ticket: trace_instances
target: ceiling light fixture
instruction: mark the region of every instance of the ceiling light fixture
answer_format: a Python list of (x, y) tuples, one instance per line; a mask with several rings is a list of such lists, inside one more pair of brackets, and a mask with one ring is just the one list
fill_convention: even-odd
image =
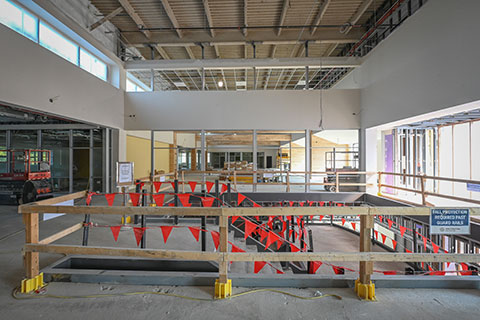
[(221, 89), (222, 88), (224, 84), (223, 81), (219, 80), (221, 81), (218, 81), (218, 85)]

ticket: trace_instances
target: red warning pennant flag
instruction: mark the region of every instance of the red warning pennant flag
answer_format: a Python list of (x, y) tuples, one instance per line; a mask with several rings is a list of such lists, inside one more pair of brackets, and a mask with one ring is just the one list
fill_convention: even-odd
[(428, 239), (424, 236), (422, 235), (424, 247), (425, 252), (427, 248), (427, 241)]
[(375, 239), (378, 240), (378, 232), (379, 231), (375, 230), (374, 229)]
[(167, 241), (170, 234), (173, 229), (173, 226), (160, 226), (162, 233), (164, 241), (165, 245)]
[(434, 271), (434, 269), (429, 265), (427, 265), (429, 271)]
[(439, 276), (443, 276), (447, 273), (444, 271), (434, 271), (427, 274), (432, 275)]
[(404, 250), (408, 253), (412, 253), (413, 252), (407, 249)]
[(313, 274), (315, 274), (320, 267), (323, 263), (319, 261), (312, 261), (310, 265), (311, 267), (310, 273)]
[(303, 207), (305, 203), (303, 202), (299, 202), (299, 204), (302, 208)]
[(238, 216), (232, 216), (231, 218), (231, 222), (232, 224), (240, 217)]
[(121, 229), (121, 226), (110, 226), (111, 231), (113, 235), (115, 242), (118, 240), (119, 233)]
[(156, 205), (160, 207), (163, 206), (165, 195), (166, 194), (155, 194), (153, 195), (152, 195), (154, 202), (155, 200)]
[(438, 253), (439, 251), (439, 246), (432, 242), (432, 246), (433, 250), (434, 253)]
[(138, 206), (140, 197), (140, 193), (129, 193), (130, 198), (133, 206)]
[(158, 193), (161, 187), (162, 183), (163, 182), (155, 181), (153, 182), (154, 188), (156, 193)]
[(109, 206), (112, 206), (114, 202), (115, 196), (117, 194), (113, 193), (108, 193), (110, 194), (105, 194), (105, 197)]
[(268, 236), (268, 232), (263, 229), (259, 229), (260, 241), (264, 242), (262, 241)]
[(247, 220), (245, 220), (245, 238), (246, 240), (256, 228), (256, 225), (253, 223)]
[(286, 274), (284, 272), (278, 269), (276, 269), (276, 274)]
[(383, 224), (383, 216), (378, 216), (378, 217), (381, 223), (382, 222)]
[(292, 237), (292, 233), (294, 232), (291, 228), (289, 231), (288, 237), (289, 236), (290, 239)]
[(397, 242), (397, 241), (392, 239), (391, 242), (392, 240), (393, 249), (396, 250)]
[(201, 197), (201, 199), (203, 207), (212, 207), (213, 203), (215, 199), (216, 198), (210, 197)]
[(242, 194), (238, 193), (237, 198), (237, 205), (240, 205), (246, 198), (247, 197)]
[(342, 225), (343, 227), (346, 221), (343, 217), (341, 220), (342, 221)]
[(199, 241), (199, 239), (200, 229), (197, 227), (188, 227), (194, 237), (197, 242)]
[(268, 235), (265, 247), (265, 250), (272, 244), (278, 241), (279, 239), (278, 235), (276, 233), (272, 232), (268, 232)]
[(232, 245), (231, 252), (244, 252), (246, 251), (233, 244)]
[(227, 191), (228, 190), (228, 186), (226, 184), (222, 184), (220, 195), (221, 195)]
[(90, 192), (89, 192), (86, 199), (86, 205), (89, 206), (91, 202), (92, 196), (96, 193)]
[(341, 203), (336, 203), (336, 206), (341, 207), (345, 205)]
[(146, 228), (137, 227), (133, 227), (133, 229), (137, 245), (138, 247), (140, 243), (144, 233), (146, 229)]
[(383, 274), (386, 275), (395, 275), (398, 273), (395, 271), (383, 271)]
[(355, 222), (351, 222), (351, 223), (353, 230), (356, 230), (356, 223)]
[(192, 192), (195, 192), (195, 187), (196, 189), (197, 182), (193, 181), (192, 181), (188, 182), (188, 183), (190, 187)]
[(262, 270), (266, 263), (265, 261), (255, 261), (254, 264), (254, 273), (257, 273)]
[(212, 188), (214, 185), (214, 183), (209, 181), (206, 181), (206, 184), (207, 192), (210, 193)]
[(183, 207), (187, 207), (192, 206), (189, 204), (190, 194), (178, 194), (178, 197), (180, 201), (181, 202)]
[(325, 202), (324, 201), (320, 201), (319, 204), (320, 206), (324, 206), (325, 204)]
[(301, 250), (293, 244), (290, 244), (291, 252), (298, 252)]
[(324, 217), (323, 215), (319, 215), (319, 222), (321, 222)]
[(175, 189), (175, 182), (170, 182), (170, 183), (172, 187), (172, 189), (176, 190)]
[(170, 203), (169, 205), (170, 207), (174, 207), (176, 205), (174, 203)]
[(277, 250), (279, 250), (283, 243), (283, 240), (282, 239), (278, 237), (276, 244), (277, 242)]
[(289, 202), (289, 206), (292, 207), (293, 207), (294, 203), (294, 201), (287, 201)]
[[(255, 202), (253, 202), (253, 207), (262, 207), (260, 205)], [(257, 218), (258, 220), (258, 217)]]
[(405, 233), (405, 231), (408, 229), (406, 227), (402, 226), (399, 227), (401, 233), (401, 237), (403, 237)]
[(382, 234), (381, 235), (382, 239), (382, 243), (385, 244), (386, 239), (386, 235)]
[(211, 231), (211, 234), (214, 245), (216, 249), (218, 249), (220, 241), (220, 236), (219, 232), (213, 231)]
[(343, 268), (332, 265), (332, 268), (335, 274), (344, 274), (344, 272)]
[(388, 219), (387, 220), (389, 229), (391, 229), (394, 222), (392, 220)]

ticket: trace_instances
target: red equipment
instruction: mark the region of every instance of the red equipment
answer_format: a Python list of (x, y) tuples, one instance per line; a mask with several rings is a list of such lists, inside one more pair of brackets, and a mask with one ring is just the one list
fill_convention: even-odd
[(51, 169), (51, 152), (48, 150), (25, 149), (27, 150), (0, 150), (0, 197), (6, 197), (19, 203), (27, 203), (36, 201), (40, 198), (52, 197)]

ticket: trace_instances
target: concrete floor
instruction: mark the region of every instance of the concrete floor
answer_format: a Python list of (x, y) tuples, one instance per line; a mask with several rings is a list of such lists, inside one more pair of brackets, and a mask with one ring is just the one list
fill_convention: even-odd
[[(123, 296), (88, 299), (84, 298), (71, 300), (47, 298), (36, 300), (15, 300), (11, 295), (13, 289), (19, 285), (24, 273), (22, 263), (21, 249), (24, 239), (21, 217), (16, 213), (16, 207), (0, 206), (2, 221), (0, 228), (0, 296), (0, 319), (134, 319), (281, 319), (383, 319), (477, 319), (480, 312), (480, 290), (385, 289), (377, 289), (377, 303), (359, 301), (351, 289), (304, 289), (290, 288), (285, 291), (312, 298), (317, 290), (324, 294), (333, 293), (343, 296), (343, 300), (327, 297), (315, 301), (301, 300), (275, 293), (263, 292), (239, 297), (232, 300), (214, 301), (191, 301), (172, 297), (144, 294), (133, 296)], [(210, 299), (213, 294), (213, 287), (173, 287), (56, 283), (51, 283), (46, 288), (48, 294), (63, 295), (85, 295), (148, 291), (157, 291)], [(356, 236), (342, 230), (323, 227), (319, 232), (315, 232), (316, 251), (324, 250), (325, 246), (333, 250), (340, 250), (355, 251), (354, 240)], [(82, 217), (68, 216), (41, 223), (41, 238), (80, 221)], [(191, 235), (174, 230), (171, 235), (167, 244), (168, 248), (191, 246), (199, 246)], [(96, 228), (91, 233), (91, 244), (109, 246), (115, 244), (108, 228)], [(135, 246), (132, 230), (121, 231), (117, 246)], [(160, 235), (155, 232), (149, 232), (149, 247), (165, 247)], [(58, 259), (60, 255), (42, 254), (40, 259), (42, 268)], [(101, 216), (93, 221), (101, 224), (118, 224), (118, 217)], [(78, 232), (58, 242), (71, 244), (80, 242), (82, 233)], [(245, 288), (234, 288), (234, 293), (250, 290)], [(392, 266), (375, 265), (376, 269), (382, 268), (391, 269)], [(319, 239), (330, 239), (328, 243)]]

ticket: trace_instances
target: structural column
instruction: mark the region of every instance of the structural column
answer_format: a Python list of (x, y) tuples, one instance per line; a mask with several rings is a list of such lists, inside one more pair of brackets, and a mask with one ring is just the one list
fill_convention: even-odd
[(252, 180), (253, 186), (253, 192), (256, 192), (257, 190), (257, 170), (258, 166), (257, 159), (257, 131), (255, 130), (254, 129), (252, 134), (253, 162), (253, 172), (254, 170), (253, 178), (253, 182)]
[(219, 261), (219, 277), (215, 283), (215, 298), (219, 299), (223, 299), (231, 296), (232, 290), (232, 286), (231, 279), (228, 279), (228, 267), (229, 263), (224, 257), (228, 252), (228, 216), (221, 215), (219, 221), (219, 235), (220, 233), (219, 246), (220, 252), (222, 253), (221, 257)]
[[(41, 275), (39, 272), (39, 252), (25, 252), (24, 261), (26, 277), (21, 284), (21, 292), (25, 293), (33, 291), (43, 286), (43, 272)], [(39, 243), (39, 217), (38, 213), (27, 213), (23, 215), (25, 226), (25, 240), (26, 244), (35, 243)]]
[[(355, 291), (360, 298), (368, 300), (375, 300), (375, 287), (371, 280), (371, 276), (373, 272), (373, 262), (369, 261), (359, 261), (359, 278), (355, 282)], [(374, 227), (374, 217), (370, 215), (360, 215), (360, 252), (371, 252), (371, 232)]]
[(310, 187), (309, 182), (310, 184), (311, 160), (311, 131), (312, 130), (309, 129), (305, 130), (305, 182), (305, 192), (310, 192)]

